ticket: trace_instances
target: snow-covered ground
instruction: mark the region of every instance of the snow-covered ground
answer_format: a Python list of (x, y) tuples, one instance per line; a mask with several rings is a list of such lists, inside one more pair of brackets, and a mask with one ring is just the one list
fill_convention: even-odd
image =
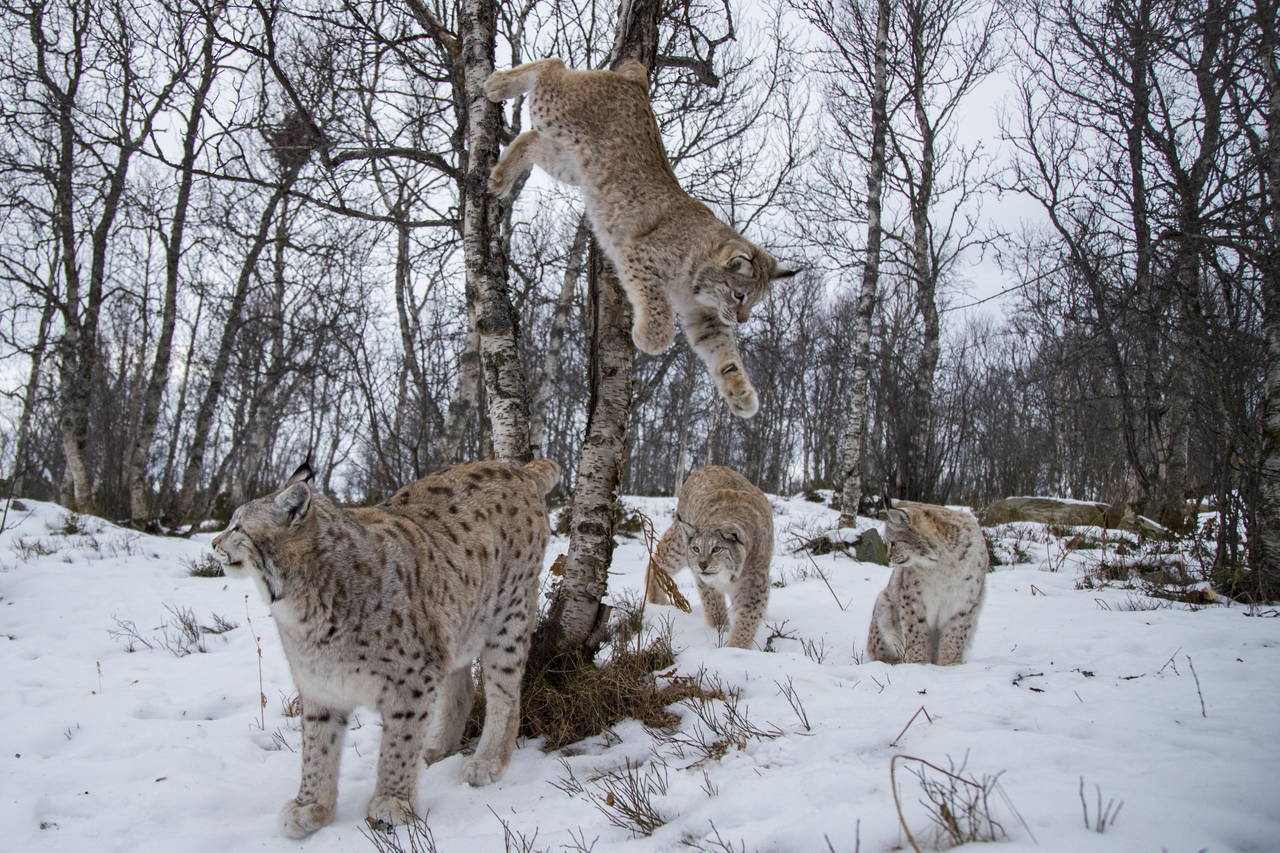
[[(715, 761), (677, 755), (632, 720), (559, 756), (523, 742), (501, 782), (479, 790), (460, 785), (458, 755), (422, 771), (419, 799), (440, 852), (504, 850), (504, 824), (539, 850), (673, 850), (685, 843), (711, 850), (835, 851), (911, 849), (895, 810), (889, 761), (901, 753), (945, 767), (962, 762), (975, 778), (1001, 773), (990, 809), (1010, 838), (1003, 851), (1280, 851), (1280, 757), (1274, 738), (1280, 695), (1280, 620), (1240, 606), (1140, 609), (1150, 600), (1129, 589), (1076, 589), (1099, 551), (1069, 551), (1035, 525), (1008, 527), (999, 550), (1031, 560), (993, 573), (968, 664), (952, 668), (860, 662), (871, 605), (889, 569), (835, 554), (812, 559), (790, 551), (794, 539), (830, 529), (836, 514), (818, 503), (775, 499), (779, 548), (766, 630), (773, 653), (717, 648), (716, 632), (705, 626), (689, 574), (678, 577), (695, 612), (650, 607), (646, 622), (673, 619), (679, 675), (705, 671), (741, 691), (738, 707), (756, 728), (777, 736), (745, 737)], [(373, 851), (359, 829), (373, 784), (379, 729), (375, 713), (358, 712), (346, 745), (336, 822), (303, 842), (288, 841), (276, 829), (276, 812), (297, 789), (300, 730), (285, 705), (294, 692), (269, 613), (249, 583), (190, 576), (190, 567), (207, 553), (208, 535), (189, 541), (148, 537), (92, 519), (75, 519), (55, 505), (24, 501), (0, 537), (0, 850), (239, 852), (248, 850)], [(650, 802), (663, 824), (647, 838), (610, 825), (595, 777), (630, 762), (655, 789)], [(921, 844), (930, 836), (915, 762), (898, 760), (897, 785), (908, 824)], [(645, 559), (643, 542), (626, 538), (616, 552), (612, 595), (639, 591)], [(660, 531), (670, 522), (672, 501), (637, 497), (626, 502), (650, 515)], [(236, 628), (202, 637), (199, 651), (175, 627), (187, 610), (201, 626)], [(1111, 800), (1124, 806), (1102, 834), (1088, 829), (1079, 791), (1083, 779), (1090, 825)], [(563, 792), (570, 774), (587, 787), (579, 797)], [(678, 705), (687, 733), (697, 728), (694, 714)], [(268, 707), (259, 716), (259, 669)], [(548, 562), (566, 543), (554, 540)]]

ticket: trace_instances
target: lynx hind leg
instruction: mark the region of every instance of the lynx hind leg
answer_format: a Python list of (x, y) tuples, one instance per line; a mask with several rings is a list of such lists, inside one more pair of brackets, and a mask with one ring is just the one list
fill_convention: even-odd
[(558, 66), (563, 67), (563, 63), (557, 57), (526, 63), (506, 71), (496, 71), (487, 78), (484, 85), (485, 95), (490, 101), (497, 102), (513, 98), (530, 90), (536, 85), (539, 74), (551, 67)]
[(738, 351), (733, 329), (722, 323), (717, 315), (711, 312), (698, 312), (685, 317), (685, 332), (691, 346), (708, 368), (720, 394), (729, 403), (732, 414), (744, 418), (752, 417), (758, 410), (758, 396), (747, 374)]
[(620, 280), (633, 308), (632, 338), (637, 348), (648, 354), (658, 354), (668, 349), (675, 340), (675, 325), (672, 307), (658, 280), (643, 269), (644, 260), (624, 250), (620, 272)]
[(430, 712), (425, 743), (425, 762), (432, 764), (458, 751), (474, 699), (475, 689), (470, 668), (466, 666), (457, 670), (445, 678), (440, 686), (435, 703)]
[(300, 839), (331, 822), (337, 797), (338, 773), (347, 720), (346, 715), (331, 709), (315, 706), (304, 699), (301, 782), (297, 796), (282, 807), (279, 816), (281, 831), (292, 839)]
[(484, 687), (485, 709), (482, 731), (474, 754), (463, 767), (463, 782), (476, 787), (490, 784), (500, 777), (514, 749), (519, 728), (521, 685), (528, 656), (537, 596), (536, 573), (540, 567), (538, 563), (531, 563), (528, 575), (517, 582), (529, 586), (528, 594), (511, 596), (494, 621), (499, 627), (495, 635), (489, 638), (480, 656)]

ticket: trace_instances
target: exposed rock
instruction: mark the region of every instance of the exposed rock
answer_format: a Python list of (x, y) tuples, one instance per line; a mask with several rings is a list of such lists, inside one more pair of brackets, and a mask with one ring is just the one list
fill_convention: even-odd
[(1152, 538), (1168, 538), (1172, 535), (1168, 529), (1144, 516), (1135, 515), (1124, 503), (1112, 505), (1103, 502), (1087, 501), (1050, 497), (1036, 497), (1020, 496), (997, 500), (987, 507), (981, 518), (981, 525), (993, 526), (1010, 522), (1024, 521), (1071, 526), (1096, 526), (1133, 531)]
[(854, 551), (855, 559), (864, 562), (871, 562), (887, 566), (889, 561), (887, 546), (877, 529), (871, 528), (860, 534), (854, 544)]
[(1019, 521), (1059, 524), (1074, 526), (1093, 525), (1111, 527), (1118, 527), (1123, 517), (1123, 512), (1115, 510), (1106, 503), (1045, 497), (1010, 497), (993, 502), (986, 509), (981, 518), (982, 525), (989, 526)]

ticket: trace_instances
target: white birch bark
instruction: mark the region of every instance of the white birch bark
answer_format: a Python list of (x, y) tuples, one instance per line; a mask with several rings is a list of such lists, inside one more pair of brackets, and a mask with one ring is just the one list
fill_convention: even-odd
[(495, 0), (465, 0), (461, 10), (462, 77), (467, 119), (467, 165), (463, 185), (463, 239), (468, 304), (473, 306), (495, 457), (523, 463), (531, 458), (527, 387), (516, 341), (516, 320), (509, 296), (505, 265), (507, 251), (502, 226), (502, 204), (487, 192), (487, 181), (498, 155), (501, 106), (486, 99), (482, 84), (492, 72), (495, 40), (496, 10)]
[(886, 151), (887, 116), (887, 47), (889, 20), (889, 0), (878, 0), (873, 82), (871, 97), (872, 149), (867, 178), (867, 230), (866, 251), (854, 326), (852, 389), (847, 426), (841, 442), (841, 465), (842, 501), (838, 527), (854, 527), (863, 491), (862, 475), (864, 462), (868, 413), (871, 329), (878, 282), (882, 240), (881, 213)]

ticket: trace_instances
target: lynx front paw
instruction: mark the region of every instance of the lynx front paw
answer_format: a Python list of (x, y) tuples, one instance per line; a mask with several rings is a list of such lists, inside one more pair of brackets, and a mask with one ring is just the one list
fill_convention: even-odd
[(279, 814), (279, 822), (281, 830), (285, 835), (293, 839), (303, 838), (332, 821), (332, 808), (318, 803), (300, 803), (295, 799), (287, 802), (282, 808)]
[(505, 198), (512, 192), (518, 176), (509, 169), (504, 167), (503, 163), (499, 162), (491, 171), (487, 187), (488, 191), (493, 195), (500, 198)]
[(503, 769), (500, 762), (489, 759), (471, 758), (463, 768), (462, 777), (463, 781), (474, 787), (481, 787), (490, 784), (499, 778)]
[(734, 415), (744, 418), (751, 418), (758, 410), (758, 397), (740, 364), (732, 362), (718, 369), (716, 379), (719, 391), (729, 404)]
[(404, 824), (410, 821), (416, 816), (416, 812), (412, 804), (408, 800), (398, 797), (387, 795), (376, 795), (370, 800), (367, 811), (367, 818), (370, 824), (376, 827), (392, 827)]

